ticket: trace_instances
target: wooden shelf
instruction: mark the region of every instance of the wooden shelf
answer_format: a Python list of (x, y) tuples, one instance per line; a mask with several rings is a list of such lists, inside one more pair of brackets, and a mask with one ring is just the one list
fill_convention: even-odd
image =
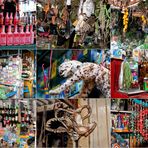
[(114, 129), (113, 132), (120, 133), (132, 133), (133, 131), (126, 130)]
[(131, 114), (133, 112), (131, 111), (121, 111), (115, 110), (111, 110), (111, 113), (124, 113)]

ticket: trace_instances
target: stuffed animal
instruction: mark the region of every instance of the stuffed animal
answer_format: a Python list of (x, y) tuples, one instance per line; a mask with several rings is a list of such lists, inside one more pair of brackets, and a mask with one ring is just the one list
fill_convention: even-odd
[(78, 61), (72, 60), (71, 61), (67, 61), (60, 65), (59, 68), (59, 74), (64, 77), (68, 77), (67, 78), (66, 82), (61, 85), (61, 86), (54, 90), (50, 90), (49, 93), (51, 95), (55, 95), (59, 94), (63, 91), (67, 89), (74, 84), (82, 80), (83, 82), (83, 86), (79, 94), (78, 95), (73, 97), (74, 98), (86, 98), (90, 92), (91, 92), (95, 85), (97, 86), (97, 87), (102, 93), (106, 98), (110, 98), (110, 71), (106, 68), (100, 64), (97, 64), (88, 62), (82, 63)]

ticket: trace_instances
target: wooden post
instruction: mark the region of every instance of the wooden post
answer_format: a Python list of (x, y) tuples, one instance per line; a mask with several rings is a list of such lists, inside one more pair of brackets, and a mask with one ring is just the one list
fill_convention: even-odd
[(78, 140), (73, 140), (73, 148), (78, 148), (79, 147), (78, 144)]

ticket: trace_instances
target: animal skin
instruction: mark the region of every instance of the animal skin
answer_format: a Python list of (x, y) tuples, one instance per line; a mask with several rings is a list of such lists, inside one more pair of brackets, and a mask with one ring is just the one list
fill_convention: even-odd
[(67, 61), (60, 65), (59, 68), (59, 74), (64, 77), (68, 77), (67, 78), (66, 82), (61, 85), (61, 86), (54, 90), (50, 90), (49, 93), (51, 95), (57, 95), (61, 93), (63, 91), (69, 88), (74, 84), (82, 80), (83, 81), (83, 85), (81, 90), (79, 94), (73, 97), (74, 99), (79, 98), (85, 98), (89, 96), (87, 95), (91, 92), (95, 85), (102, 93), (104, 97), (109, 98), (110, 98), (110, 71), (106, 68), (100, 64), (97, 64), (89, 62), (82, 63), (78, 61), (73, 60), (71, 61)]

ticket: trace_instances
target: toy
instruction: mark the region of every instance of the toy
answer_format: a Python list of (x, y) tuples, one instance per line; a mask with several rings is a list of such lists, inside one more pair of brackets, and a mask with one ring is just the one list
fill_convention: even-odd
[(63, 91), (67, 89), (74, 84), (79, 81), (83, 80), (83, 86), (80, 93), (76, 96), (73, 97), (76, 98), (86, 98), (87, 96), (91, 91), (94, 87), (95, 83), (97, 87), (107, 99), (108, 98), (110, 97), (110, 79), (109, 81), (110, 72), (108, 69), (101, 65), (93, 63), (85, 62), (87, 63), (82, 63), (78, 61), (73, 60), (71, 61), (67, 61), (60, 65), (59, 67), (59, 71), (60, 75), (64, 77), (68, 77), (68, 78), (65, 83), (61, 85), (61, 86), (54, 90), (50, 90), (49, 93), (49, 94), (54, 95), (56, 95)]

